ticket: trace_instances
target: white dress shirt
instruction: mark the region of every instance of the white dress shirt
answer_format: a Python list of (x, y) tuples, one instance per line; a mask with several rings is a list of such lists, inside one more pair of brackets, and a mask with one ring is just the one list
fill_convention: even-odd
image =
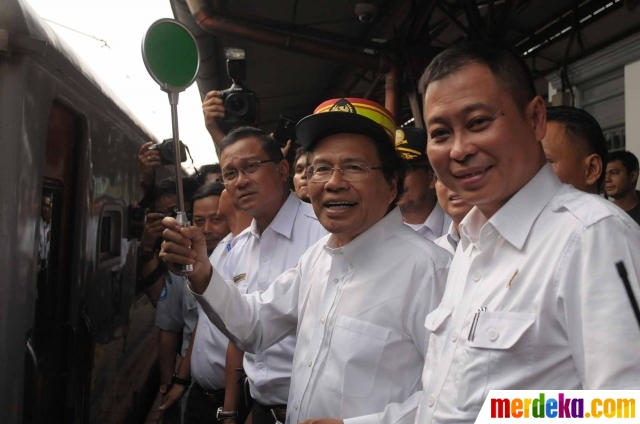
[[(425, 327), (432, 332), (423, 375), (424, 392), (415, 423), (474, 422), (490, 389), (515, 390), (640, 389), (640, 333), (622, 282), (616, 271), (616, 262), (624, 261), (632, 285), (637, 288), (640, 268), (640, 229), (624, 212), (598, 196), (584, 193), (561, 183), (548, 163), (488, 221), (477, 208), (472, 209), (460, 225), (461, 239), (452, 263), (445, 294), (439, 307), (426, 318)], [(470, 341), (470, 327), (475, 314), (481, 306), (487, 310), (478, 314), (475, 329)]]
[(455, 227), (453, 222), (451, 222), (448, 232), (435, 240), (434, 241), (435, 244), (447, 250), (453, 255), (459, 242), (460, 237)]
[[(326, 230), (321, 226), (310, 204), (304, 203), (291, 193), (269, 226), (261, 234), (254, 219), (248, 230), (239, 235), (235, 244), (221, 268), (226, 279), (235, 281), (237, 287), (242, 293), (264, 292), (281, 273), (297, 264), (302, 254), (312, 245), (327, 234)], [(264, 405), (279, 405), (286, 404), (290, 385), (292, 360), (296, 341), (292, 335), (259, 354), (246, 353), (243, 363), (244, 370), (248, 377), (252, 397)]]
[(170, 332), (182, 332), (183, 336), (180, 356), (185, 357), (191, 336), (198, 321), (197, 303), (195, 300), (191, 291), (186, 288), (186, 280), (181, 276), (176, 275), (171, 272), (167, 271), (165, 275), (165, 286), (162, 291), (157, 304), (155, 323), (160, 329)]
[(442, 236), (447, 230), (452, 221), (450, 217), (446, 214), (444, 212), (438, 202), (424, 223), (420, 224), (405, 224), (429, 240), (433, 241)]
[(346, 424), (394, 422), (413, 423), (421, 389), (420, 373), (423, 367), (428, 337), (423, 326), (426, 315), (437, 306), (443, 291), (451, 255), (406, 227), (397, 207), (381, 220), (342, 248), (335, 247), (332, 236), (327, 236), (314, 245), (302, 256), (298, 265), (279, 276), (266, 292), (242, 296), (215, 271), (206, 292), (196, 298), (212, 321), (233, 337), (240, 347), (248, 351), (261, 352), (288, 335), (297, 334), (291, 388), (288, 401), (287, 422), (292, 424), (311, 417), (327, 417), (347, 419)]

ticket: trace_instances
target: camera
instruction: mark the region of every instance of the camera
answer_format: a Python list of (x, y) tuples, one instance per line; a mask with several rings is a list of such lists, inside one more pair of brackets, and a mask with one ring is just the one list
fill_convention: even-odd
[(356, 4), (355, 8), (355, 12), (361, 22), (366, 23), (371, 23), (376, 16), (378, 11), (378, 6), (372, 3), (362, 2)]
[[(161, 161), (161, 165), (169, 165), (175, 163), (175, 144), (172, 137), (171, 139), (166, 139), (160, 144), (155, 144), (150, 147), (149, 146), (149, 150), (158, 150), (160, 153)], [(186, 162), (186, 152), (185, 145), (179, 140), (180, 150), (181, 162)]]
[(233, 82), (232, 86), (225, 90), (221, 91), (221, 97), (223, 101), (225, 109), (225, 118), (222, 120), (227, 126), (232, 127), (240, 125), (257, 125), (258, 115), (257, 99), (255, 93), (245, 87), (242, 82), (246, 77), (245, 55), (244, 50), (236, 48), (228, 48), (224, 50), (227, 61), (227, 72), (229, 77)]

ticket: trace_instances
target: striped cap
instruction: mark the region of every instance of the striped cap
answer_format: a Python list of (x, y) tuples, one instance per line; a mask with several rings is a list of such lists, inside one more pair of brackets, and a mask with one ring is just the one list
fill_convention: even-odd
[(305, 148), (309, 148), (322, 138), (335, 134), (344, 133), (362, 134), (381, 141), (386, 140), (394, 144), (396, 127), (393, 117), (389, 111), (377, 103), (365, 99), (355, 98), (342, 98), (325, 101), (315, 109), (314, 114), (304, 118), (296, 125), (296, 134), (298, 142)]

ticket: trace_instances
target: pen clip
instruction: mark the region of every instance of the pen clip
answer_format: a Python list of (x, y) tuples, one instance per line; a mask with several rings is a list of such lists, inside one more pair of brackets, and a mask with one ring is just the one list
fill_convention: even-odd
[(481, 313), (487, 310), (487, 308), (485, 307), (480, 307), (476, 312), (473, 319), (470, 327), (470, 331), (468, 337), (468, 341), (472, 341), (474, 340), (475, 332), (475, 328), (476, 330), (478, 320)]

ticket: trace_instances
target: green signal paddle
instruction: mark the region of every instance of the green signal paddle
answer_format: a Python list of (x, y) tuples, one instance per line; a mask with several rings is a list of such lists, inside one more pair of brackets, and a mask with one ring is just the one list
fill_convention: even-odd
[[(176, 20), (165, 18), (154, 22), (149, 28), (142, 41), (142, 54), (144, 63), (148, 72), (161, 89), (168, 93), (171, 110), (175, 156), (175, 165), (177, 192), (180, 211), (177, 216), (178, 221), (182, 226), (189, 225), (185, 209), (181, 169), (181, 160), (177, 109), (179, 94), (191, 85), (195, 80), (199, 67), (199, 52), (195, 38), (185, 26)], [(192, 265), (184, 265), (184, 271), (192, 271)]]

